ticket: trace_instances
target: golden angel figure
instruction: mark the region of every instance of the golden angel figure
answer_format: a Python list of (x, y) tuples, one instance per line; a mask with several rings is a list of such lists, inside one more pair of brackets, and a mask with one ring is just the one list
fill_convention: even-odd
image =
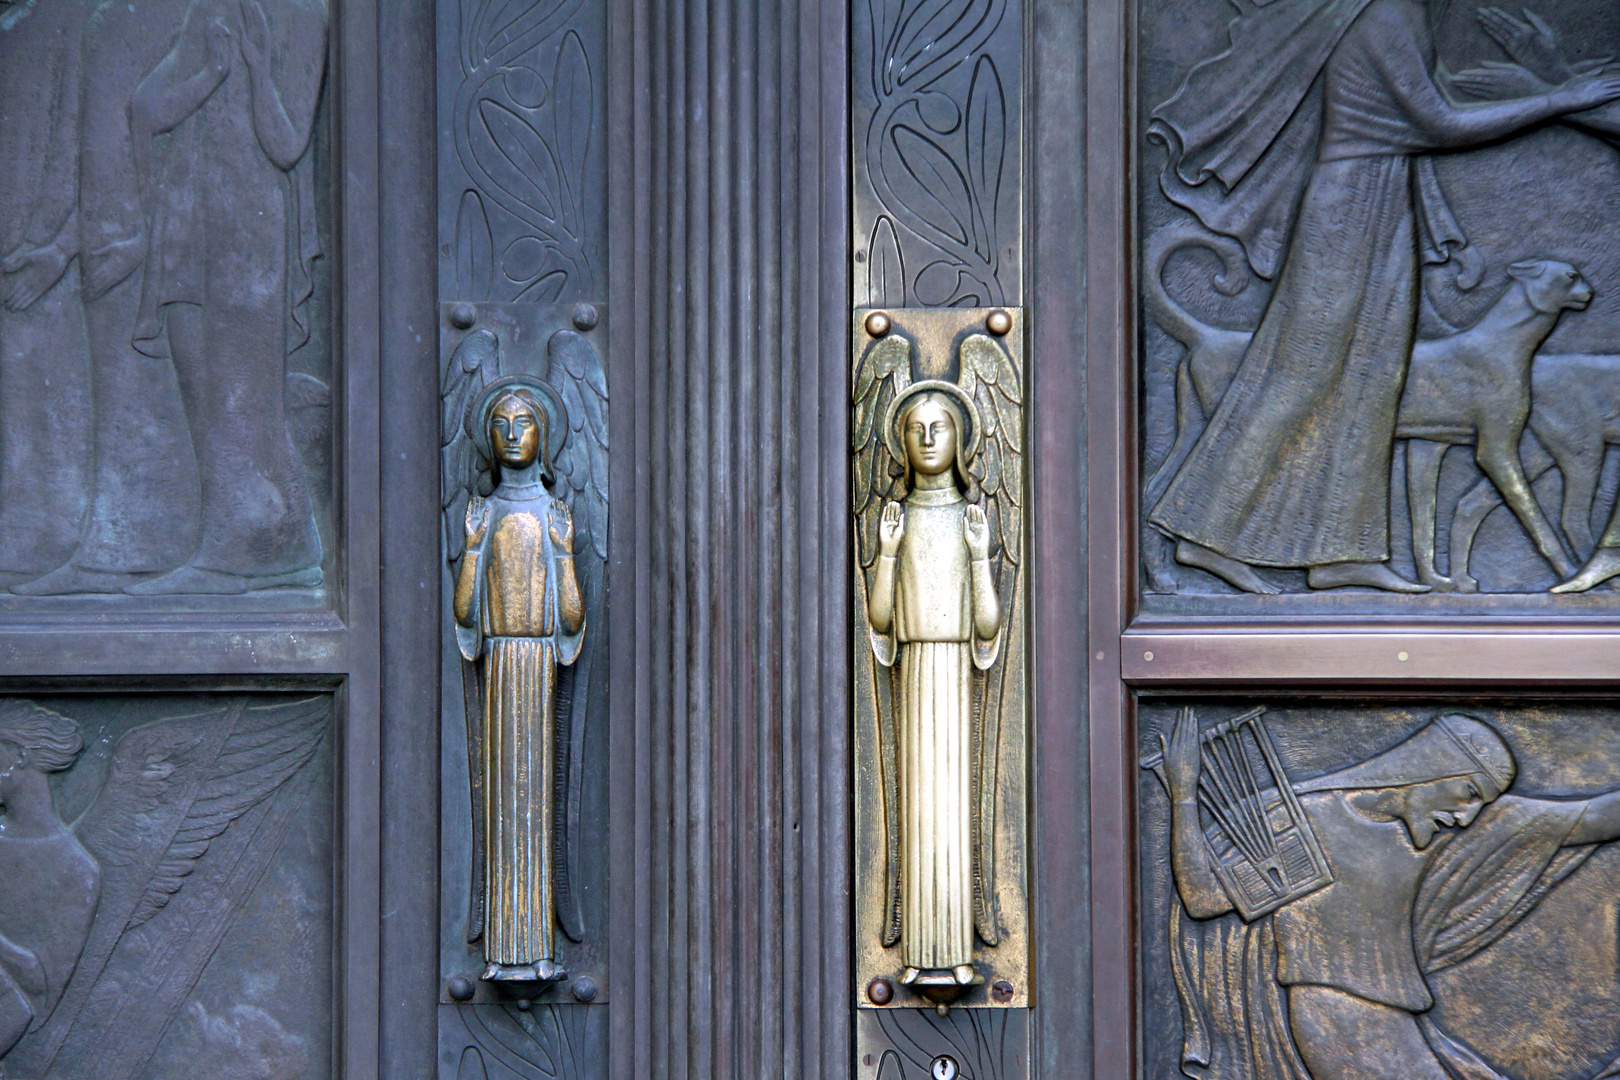
[(873, 659), (888, 676), (878, 694), (888, 840), (889, 900), (884, 945), (900, 945), (901, 982), (942, 1000), (979, 980), (974, 961), (975, 934), (989, 946), (1000, 941), (994, 901), (994, 812), (1005, 643), (1016, 585), (1021, 477), (1017, 378), (1004, 347), (985, 335), (970, 335), (961, 346), (959, 379), (910, 381), (910, 344), (897, 335), (878, 340), (867, 352), (856, 375), (856, 478), (867, 627)]
[(469, 412), (468, 430), (487, 439), (488, 459), (499, 472), (499, 481), (488, 498), (471, 495), (464, 516), (465, 552), (454, 589), (454, 613), (461, 652), (468, 661), (482, 661), (482, 725), (474, 749), (481, 759), (485, 899), (483, 925), (486, 980), (547, 981), (566, 977), (555, 961), (554, 841), (557, 665), (573, 664), (582, 652), (586, 614), (574, 562), (574, 525), (567, 505), (548, 490), (555, 433), (567, 432), (567, 413), (555, 389), (540, 380), (517, 376), (492, 383)]

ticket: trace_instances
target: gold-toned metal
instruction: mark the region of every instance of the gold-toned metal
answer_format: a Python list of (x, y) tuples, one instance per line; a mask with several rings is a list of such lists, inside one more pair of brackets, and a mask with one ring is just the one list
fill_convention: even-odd
[(990, 312), (986, 319), (986, 326), (991, 333), (998, 336), (1005, 336), (1012, 329), (1013, 323), (1012, 317), (1006, 310), (997, 309)]
[[(856, 529), (855, 633), (856, 859), (856, 1000), (861, 1007), (1028, 1006), (1026, 654), (1023, 569), (1024, 495), (1021, 313), (1002, 309), (857, 311), (853, 328), (852, 440)], [(887, 1002), (866, 992), (877, 980), (894, 988)], [(1002, 337), (983, 333), (997, 314), (1007, 322)]]
[(567, 506), (546, 489), (559, 426), (566, 433), (566, 411), (558, 392), (540, 379), (510, 378), (491, 386), (472, 406), (468, 426), (488, 439), (489, 458), (499, 470), (499, 482), (487, 498), (472, 496), (465, 513), (465, 554), (456, 581), (453, 607), (461, 653), (480, 667), (483, 710), (478, 752), (481, 756), (484, 877), (482, 928), (486, 966), (482, 979), (494, 981), (550, 981), (567, 977), (555, 961), (554, 833), (555, 697), (558, 664), (571, 664), (579, 657), (585, 630), (584, 605), (574, 566), (574, 526)]

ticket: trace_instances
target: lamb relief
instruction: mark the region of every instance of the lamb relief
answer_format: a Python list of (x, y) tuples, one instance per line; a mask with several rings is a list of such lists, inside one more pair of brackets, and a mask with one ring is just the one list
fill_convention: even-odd
[(969, 333), (956, 349), (956, 372), (933, 371), (899, 330), (880, 337), (862, 357), (856, 376), (857, 471), (861, 480), (863, 646), (878, 693), (871, 699), (880, 734), (887, 859), (881, 927), (874, 927), (886, 949), (898, 952), (895, 981), (937, 1005), (949, 1004), (986, 981), (996, 962), (980, 963), (974, 943), (998, 947), (1003, 936), (995, 891), (997, 844), (998, 771), (1021, 767), (1003, 760), (997, 734), (1007, 694), (1009, 640), (1016, 628), (1021, 489), (1021, 393), (1011, 355), (994, 334), (999, 321), (991, 314), (991, 334)]

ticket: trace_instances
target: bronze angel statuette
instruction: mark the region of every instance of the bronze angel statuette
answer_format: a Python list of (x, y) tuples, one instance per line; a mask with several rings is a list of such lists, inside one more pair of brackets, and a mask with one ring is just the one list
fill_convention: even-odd
[(889, 859), (886, 946), (899, 945), (902, 984), (944, 1003), (984, 979), (975, 964), (974, 933), (988, 946), (1000, 940), (994, 893), (995, 844), (993, 835), (998, 717), (1017, 571), (1019, 462), (1017, 377), (1001, 344), (979, 333), (961, 344), (959, 378), (910, 380), (909, 343), (897, 335), (878, 340), (863, 358), (856, 377), (856, 435), (868, 434), (857, 449), (866, 617), (871, 653), (887, 686), (877, 695), (883, 740)]
[(454, 576), (453, 615), (465, 676), (474, 845), (469, 943), (481, 940), (487, 981), (550, 982), (568, 977), (558, 950), (557, 928), (577, 942), (583, 933), (573, 881), (570, 821), (577, 817), (580, 744), (605, 555), (605, 392), (599, 359), (586, 340), (568, 330), (552, 335), (546, 360), (552, 378), (523, 374), (500, 377), (501, 350), (493, 333), (474, 331), (452, 357), (447, 407), (463, 406), (461, 431), (446, 441), (446, 516), (450, 558), (462, 553)]

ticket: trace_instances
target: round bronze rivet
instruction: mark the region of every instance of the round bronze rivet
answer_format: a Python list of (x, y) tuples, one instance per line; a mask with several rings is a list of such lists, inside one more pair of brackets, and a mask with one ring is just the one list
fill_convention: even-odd
[(473, 304), (465, 302), (453, 304), (450, 314), (450, 321), (454, 327), (465, 330), (473, 326), (477, 317), (477, 309)]
[(599, 313), (595, 306), (588, 303), (580, 303), (575, 306), (572, 313), (572, 322), (577, 329), (583, 331), (589, 331), (598, 325), (599, 319)]
[(598, 988), (594, 979), (589, 976), (581, 976), (572, 981), (571, 990), (574, 997), (578, 1002), (588, 1002), (594, 1000), (598, 992)]
[(881, 337), (886, 335), (891, 328), (891, 320), (886, 313), (879, 311), (874, 311), (865, 318), (865, 328), (868, 334), (873, 337)]
[(869, 1000), (874, 1004), (881, 1006), (886, 1005), (893, 999), (893, 985), (888, 981), (881, 978), (875, 978), (868, 985), (867, 992)]
[(993, 335), (1004, 336), (1012, 329), (1012, 316), (1005, 310), (998, 309), (991, 312), (986, 319), (986, 326)]
[(1143, 655), (1145, 661), (1150, 662), (1154, 660), (1154, 653), (1150, 651), (1146, 651)]
[(459, 1002), (465, 1002), (471, 1000), (475, 992), (473, 981), (464, 975), (454, 975), (447, 980), (447, 991), (452, 1000)]
[(1014, 987), (1009, 981), (1002, 979), (993, 983), (991, 989), (992, 996), (996, 1002), (1004, 1004), (1012, 999), (1014, 995)]
[(520, 998), (515, 1003), (518, 1010), (526, 1012), (532, 1008), (533, 1003), (531, 999), (527, 998)]

